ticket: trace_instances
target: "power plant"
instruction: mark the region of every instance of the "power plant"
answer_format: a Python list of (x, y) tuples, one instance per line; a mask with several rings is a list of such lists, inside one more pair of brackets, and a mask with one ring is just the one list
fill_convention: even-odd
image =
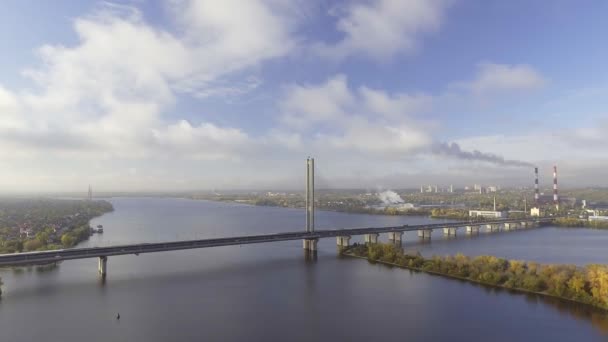
[(537, 212), (541, 204), (548, 204), (552, 203), (555, 207), (556, 210), (559, 210), (560, 199), (558, 195), (557, 169), (556, 164), (553, 167), (553, 196), (543, 194), (542, 198), (541, 196), (539, 188), (539, 174), (538, 167), (534, 168), (535, 177), (534, 188), (534, 192), (535, 208), (532, 209)]

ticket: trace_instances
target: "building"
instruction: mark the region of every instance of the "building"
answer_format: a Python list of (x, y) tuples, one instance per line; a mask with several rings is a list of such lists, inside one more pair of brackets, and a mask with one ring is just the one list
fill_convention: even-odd
[(593, 216), (589, 216), (588, 219), (590, 221), (603, 221), (608, 222), (608, 216), (601, 216), (595, 215)]
[(507, 212), (501, 211), (494, 211), (474, 210), (470, 210), (469, 212), (469, 216), (471, 217), (475, 217), (496, 218), (506, 218), (507, 216)]
[(534, 216), (538, 217), (542, 215), (541, 214), (540, 208), (536, 207), (532, 207), (530, 211), (530, 215), (534, 217)]

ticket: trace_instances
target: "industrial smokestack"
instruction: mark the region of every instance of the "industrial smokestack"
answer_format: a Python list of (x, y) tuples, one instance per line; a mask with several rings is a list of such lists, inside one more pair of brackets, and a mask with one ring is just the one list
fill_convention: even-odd
[(538, 207), (539, 203), (539, 186), (538, 171), (538, 167), (535, 167), (535, 183), (534, 188), (535, 192), (534, 197), (535, 203)]
[(553, 196), (554, 204), (556, 208), (556, 210), (559, 210), (559, 201), (558, 194), (557, 175), (557, 168), (558, 167), (554, 166), (553, 179)]

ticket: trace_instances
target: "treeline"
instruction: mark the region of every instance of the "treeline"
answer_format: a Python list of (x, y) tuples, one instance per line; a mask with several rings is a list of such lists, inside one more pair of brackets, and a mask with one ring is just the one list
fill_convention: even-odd
[(592, 221), (576, 218), (570, 217), (565, 218), (557, 218), (553, 221), (557, 226), (570, 227), (584, 227), (600, 229), (608, 229), (608, 221)]
[(468, 211), (469, 210), (462, 209), (440, 208), (434, 208), (431, 212), (431, 217), (435, 218), (439, 218), (460, 219), (465, 220), (469, 218)]
[(346, 252), (366, 258), (371, 261), (388, 263), (416, 270), (454, 277), (488, 285), (498, 286), (510, 289), (549, 295), (595, 306), (604, 309), (608, 309), (608, 265), (589, 265), (585, 267), (578, 267), (574, 265), (546, 265), (530, 262), (503, 259), (493, 256), (480, 256), (472, 258), (461, 254), (454, 256), (424, 258), (420, 254), (414, 255), (405, 254), (402, 249), (398, 248), (391, 244), (357, 245)]

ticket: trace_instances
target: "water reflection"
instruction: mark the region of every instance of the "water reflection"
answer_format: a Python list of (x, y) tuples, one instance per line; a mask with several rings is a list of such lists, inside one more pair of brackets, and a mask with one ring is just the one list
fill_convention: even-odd
[[(478, 288), (488, 294), (496, 296), (501, 295), (509, 295), (515, 297), (524, 297), (527, 303), (531, 305), (545, 305), (550, 306), (558, 311), (562, 315), (578, 319), (578, 320), (590, 322), (593, 326), (604, 335), (608, 336), (608, 312), (604, 310), (588, 305), (558, 298), (513, 290), (470, 282), (464, 280), (451, 278), (448, 280)], [(378, 264), (389, 269), (398, 269), (411, 275), (419, 274), (425, 272), (416, 271), (383, 264)], [(439, 275), (427, 274), (432, 277), (445, 278)]]

